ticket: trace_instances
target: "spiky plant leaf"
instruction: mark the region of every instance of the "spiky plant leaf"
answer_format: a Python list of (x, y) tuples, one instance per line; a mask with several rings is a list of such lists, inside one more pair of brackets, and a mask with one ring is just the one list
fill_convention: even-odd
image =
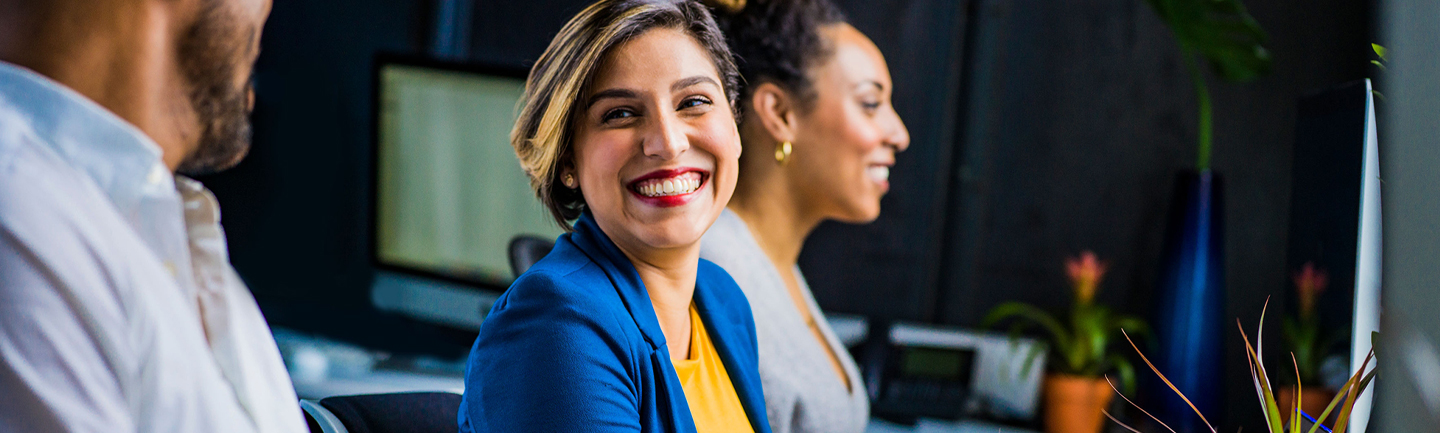
[(1133, 341), (1127, 335), (1122, 332), (1126, 339), (1131, 345), (1151, 370), (1173, 391), (1183, 399), (1210, 429), (1214, 433), (1216, 430), (1208, 420), (1182, 392), (1162, 373), (1139, 350)]
[[(1378, 370), (1372, 369), (1362, 380), (1358, 373), (1345, 383), (1341, 388), (1346, 390), (1356, 384), (1356, 380), (1359, 380), (1358, 387), (1360, 393), (1363, 393), (1371, 381), (1377, 375)], [(1342, 400), (1345, 400), (1352, 409), (1354, 402), (1348, 399), (1350, 394), (1347, 392), (1337, 393), (1337, 394), (1326, 408), (1317, 419), (1321, 420), (1326, 419)], [(1318, 422), (1308, 433), (1315, 433), (1320, 426)], [(1336, 427), (1340, 426), (1340, 421), (1337, 419)]]
[[(1176, 433), (1175, 430), (1170, 427), (1153, 415), (1132, 401), (1122, 393), (1121, 394), (1107, 375), (1105, 379), (1112, 389), (1125, 401), (1140, 411), (1160, 425), (1168, 430), (1172, 433)], [(1138, 354), (1138, 347), (1137, 352)]]
[[(1237, 326), (1240, 330), (1247, 354), (1247, 360), (1262, 410), (1266, 414), (1267, 428), (1270, 433), (1283, 433), (1283, 430), (1278, 409), (1261, 361), (1255, 349), (1250, 343), (1241, 323), (1237, 320)], [(1261, 336), (1257, 332), (1257, 342)], [(1261, 322), (1263, 323), (1263, 308)]]
[(1303, 385), (1301, 377), (1299, 365), (1293, 352), (1292, 351), (1291, 355), (1296, 377), (1296, 383), (1295, 400), (1292, 407), (1293, 412), (1288, 414), (1291, 421), (1290, 432), (1294, 433), (1298, 433), (1300, 429), (1300, 417), (1295, 414), (1302, 412), (1303, 404)]
[(1102, 408), (1102, 414), (1103, 414), (1112, 421), (1126, 429), (1132, 432), (1137, 433), (1143, 433), (1138, 430), (1120, 421), (1113, 416), (1106, 410)]
[[(1330, 414), (1345, 397), (1345, 393), (1337, 393), (1332, 399), (1325, 409), (1316, 419), (1322, 421), (1328, 418)], [(1340, 387), (1343, 389), (1347, 389), (1357, 378), (1353, 377)], [(1317, 422), (1308, 433), (1315, 433), (1321, 424)]]
[[(1368, 379), (1365, 379), (1352, 385), (1345, 390), (1347, 395), (1336, 422), (1333, 433), (1344, 433), (1348, 428), (1349, 417), (1359, 394), (1363, 391), (1362, 385), (1368, 385)], [(1368, 365), (1374, 354), (1373, 348), (1368, 354), (1355, 374), (1356, 378), (1364, 373)]]

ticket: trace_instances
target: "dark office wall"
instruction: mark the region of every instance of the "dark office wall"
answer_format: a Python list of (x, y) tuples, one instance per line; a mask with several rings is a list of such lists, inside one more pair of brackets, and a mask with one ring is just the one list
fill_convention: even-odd
[[(1176, 172), (1194, 166), (1196, 123), (1193, 88), (1172, 36), (1144, 2), (1131, 0), (978, 0), (968, 50), (965, 99), (949, 222), (959, 228), (949, 234), (941, 261), (938, 321), (975, 326), (988, 309), (1005, 300), (1020, 300), (1059, 310), (1070, 302), (1062, 266), (1063, 257), (1091, 248), (1111, 265), (1098, 300), (1142, 316), (1153, 309), (1165, 219)], [(1210, 78), (1215, 110), (1215, 170), (1225, 178), (1227, 319), (1242, 318), (1252, 333), (1266, 296), (1277, 295), (1270, 305), (1271, 325), (1285, 310), (1283, 293), (1290, 288), (1285, 262), (1296, 101), (1299, 94), (1367, 76), (1370, 2), (1325, 0), (1246, 2), (1270, 36), (1269, 48), (1275, 58), (1273, 74), (1250, 84), (1227, 84)], [(1260, 420), (1237, 331), (1229, 326), (1225, 333), (1226, 389), (1222, 431), (1258, 428)], [(1280, 342), (1278, 325), (1267, 328), (1267, 344)]]

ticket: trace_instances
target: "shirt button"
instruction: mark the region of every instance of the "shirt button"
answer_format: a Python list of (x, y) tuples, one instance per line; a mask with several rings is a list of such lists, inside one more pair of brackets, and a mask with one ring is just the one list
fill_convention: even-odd
[(147, 179), (150, 184), (153, 185), (159, 184), (169, 172), (162, 164), (155, 164), (150, 172)]

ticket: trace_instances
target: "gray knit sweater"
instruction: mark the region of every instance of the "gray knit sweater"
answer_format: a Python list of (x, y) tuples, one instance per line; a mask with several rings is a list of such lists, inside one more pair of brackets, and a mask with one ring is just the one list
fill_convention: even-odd
[(857, 433), (865, 431), (869, 411), (868, 400), (855, 363), (827, 323), (798, 267), (795, 271), (801, 291), (825, 339), (840, 361), (851, 385), (850, 391), (836, 374), (826, 352), (801, 316), (778, 271), (758, 245), (745, 222), (727, 208), (703, 237), (701, 257), (717, 264), (733, 277), (747, 297), (753, 312), (758, 342), (759, 368), (770, 424), (774, 433)]

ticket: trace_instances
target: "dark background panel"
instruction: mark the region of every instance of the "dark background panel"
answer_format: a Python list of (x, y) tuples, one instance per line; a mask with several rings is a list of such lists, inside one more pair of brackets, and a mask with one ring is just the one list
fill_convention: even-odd
[[(1171, 33), (1143, 1), (1093, 0), (1070, 2), (979, 0), (974, 12), (974, 32), (967, 47), (965, 108), (949, 218), (959, 229), (949, 234), (941, 264), (941, 322), (974, 326), (988, 309), (1005, 300), (1024, 300), (1059, 311), (1070, 302), (1062, 259), (1090, 248), (1111, 264), (1098, 299), (1128, 313), (1147, 315), (1153, 310), (1166, 215), (1176, 173), (1194, 165), (1196, 120), (1193, 89)], [(1286, 311), (1285, 295), (1291, 288), (1285, 262), (1297, 97), (1305, 93), (1368, 75), (1371, 5), (1365, 2), (1249, 2), (1247, 6), (1269, 34), (1274, 61), (1273, 74), (1249, 84), (1231, 84), (1209, 79), (1215, 110), (1214, 169), (1226, 179), (1226, 318), (1241, 318), (1252, 333), (1263, 303), (1271, 295), (1271, 325)], [(1259, 425), (1238, 331), (1225, 328), (1226, 383), (1224, 429)], [(1266, 327), (1268, 353), (1281, 353), (1279, 325)]]
[(477, 0), (471, 29), (469, 51), (462, 57), (482, 62), (519, 63), (527, 68), (540, 56), (556, 34), (566, 22), (591, 2), (571, 0), (502, 1), (490, 0)]

